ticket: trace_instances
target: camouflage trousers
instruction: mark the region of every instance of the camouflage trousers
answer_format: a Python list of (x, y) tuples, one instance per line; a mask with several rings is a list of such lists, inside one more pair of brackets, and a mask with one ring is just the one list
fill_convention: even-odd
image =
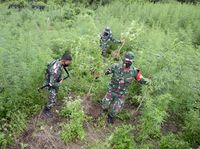
[(48, 89), (48, 99), (47, 108), (51, 109), (56, 103), (56, 99), (57, 101), (56, 97), (58, 92), (58, 88), (54, 88), (50, 87)]
[(109, 110), (109, 114), (113, 117), (117, 115), (122, 109), (124, 104), (125, 97), (124, 95), (120, 95), (117, 93), (113, 93), (115, 92), (108, 91), (104, 98), (102, 100), (102, 107), (105, 111), (106, 109)]
[(100, 46), (102, 50), (102, 56), (104, 56), (105, 57), (107, 53), (108, 45), (107, 43), (103, 42), (102, 43), (101, 41)]
[[(56, 98), (58, 90), (58, 88), (48, 87), (48, 99), (47, 108), (51, 109), (55, 104), (56, 102)], [(45, 74), (45, 79), (43, 85), (49, 84), (49, 79), (50, 77), (48, 73)]]

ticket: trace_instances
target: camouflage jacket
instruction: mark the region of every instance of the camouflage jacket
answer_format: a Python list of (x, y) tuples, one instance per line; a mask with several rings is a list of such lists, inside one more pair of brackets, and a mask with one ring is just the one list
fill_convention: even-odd
[(112, 67), (108, 69), (106, 74), (112, 74), (112, 76), (111, 80), (109, 84), (109, 91), (118, 94), (123, 95), (127, 94), (127, 90), (129, 85), (130, 85), (133, 80), (134, 79), (138, 81), (139, 83), (144, 84), (146, 83), (146, 81), (141, 74), (139, 69), (136, 68), (131, 66), (129, 70), (126, 72), (124, 71), (123, 64), (114, 64), (111, 66)]
[(107, 43), (106, 44), (110, 41), (114, 42), (115, 43), (121, 43), (121, 41), (116, 39), (112, 37), (112, 31), (111, 33), (105, 32), (103, 32), (100, 36), (100, 44), (105, 43), (103, 44)]
[(63, 68), (62, 64), (61, 64), (59, 59), (58, 59), (56, 60), (55, 60), (49, 63), (48, 66), (49, 83), (52, 87), (59, 87), (59, 83), (61, 79), (62, 73), (62, 66)]

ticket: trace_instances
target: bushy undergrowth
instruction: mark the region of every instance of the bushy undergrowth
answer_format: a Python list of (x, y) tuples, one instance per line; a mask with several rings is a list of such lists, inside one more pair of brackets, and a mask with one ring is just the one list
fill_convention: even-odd
[[(106, 63), (103, 63), (99, 46), (99, 35), (105, 26), (111, 26), (113, 32), (113, 36), (119, 39), (125, 37), (125, 44), (121, 51), (121, 55), (126, 51), (130, 50), (134, 52), (136, 56), (134, 65), (141, 69), (143, 76), (151, 78), (153, 83), (150, 87), (144, 87), (134, 83), (129, 89), (129, 102), (139, 104), (144, 95), (145, 98), (141, 110), (143, 114), (140, 120), (140, 140), (139, 144), (146, 141), (149, 143), (154, 139), (159, 142), (162, 137), (161, 124), (164, 123), (169, 111), (175, 113), (180, 122), (181, 138), (192, 146), (197, 146), (199, 143), (199, 137), (200, 131), (198, 126), (199, 112), (199, 107), (200, 78), (199, 80), (200, 64), (200, 46), (200, 10), (198, 5), (190, 5), (175, 3), (162, 4), (121, 2), (115, 1), (108, 5), (102, 6), (94, 10), (80, 6), (70, 5), (62, 6), (50, 5), (48, 9), (43, 11), (35, 11), (25, 8), (20, 11), (14, 10), (8, 10), (5, 5), (0, 5), (0, 114), (0, 144), (6, 146), (6, 144), (11, 142), (12, 138), (17, 137), (14, 132), (20, 133), (25, 127), (26, 122), (25, 120), (39, 110), (44, 102), (39, 93), (37, 93), (37, 89), (43, 82), (44, 71), (47, 63), (54, 58), (58, 58), (63, 52), (67, 50), (71, 51), (73, 58), (72, 66), (69, 68), (71, 77), (63, 83), (59, 94), (63, 96), (70, 91), (80, 94), (90, 93), (96, 100), (101, 100), (106, 91), (109, 77), (103, 75), (105, 69), (115, 62), (110, 55)], [(117, 49), (118, 45), (111, 45), (110, 51)], [(22, 121), (18, 123), (19, 116)], [(70, 128), (66, 125), (66, 129)]]
[(167, 136), (162, 136), (160, 143), (160, 148), (163, 149), (182, 149), (180, 148), (190, 149), (190, 148), (187, 142), (185, 142), (179, 139), (176, 135), (172, 134), (168, 134)]
[[(148, 95), (143, 95), (146, 96), (146, 101), (144, 105), (143, 114), (141, 119), (140, 120), (141, 126), (140, 124), (139, 134), (139, 138), (141, 143), (144, 144), (150, 140), (152, 139), (156, 139), (160, 138), (161, 134), (160, 128), (161, 130), (161, 125), (164, 121), (167, 116), (167, 110), (170, 103), (173, 99), (172, 99), (171, 95), (167, 94), (166, 95), (162, 95), (157, 97), (156, 99), (148, 98)], [(146, 92), (148, 92), (147, 89)]]
[(199, 126), (200, 120), (200, 112), (198, 111), (190, 110), (192, 111), (188, 111), (188, 114), (187, 112), (186, 117), (184, 121), (183, 134), (182, 134), (185, 141), (187, 141), (194, 146), (198, 147), (198, 146), (200, 143), (200, 133), (199, 135), (200, 130)]
[(111, 135), (108, 140), (107, 147), (107, 148), (122, 149), (136, 149), (136, 143), (135, 143), (132, 135), (131, 134), (132, 128), (133, 130), (132, 126), (128, 125), (122, 125), (120, 126), (115, 128), (114, 132)]
[(86, 117), (85, 116), (83, 110), (81, 106), (80, 99), (77, 99), (73, 101), (68, 101), (64, 107), (62, 109), (60, 113), (63, 116), (67, 118), (69, 118), (69, 123), (63, 125), (60, 135), (62, 140), (66, 143), (67, 143), (77, 138), (82, 139), (80, 140), (84, 139), (85, 135), (85, 132), (83, 127), (83, 123)]

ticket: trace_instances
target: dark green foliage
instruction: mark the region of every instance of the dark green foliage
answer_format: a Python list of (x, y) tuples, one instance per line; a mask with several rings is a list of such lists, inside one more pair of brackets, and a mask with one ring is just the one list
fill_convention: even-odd
[(200, 111), (198, 110), (194, 111), (196, 110), (192, 110), (188, 112), (187, 112), (184, 125), (183, 130), (183, 137), (184, 139), (195, 147), (199, 147), (198, 146), (196, 146), (200, 144), (200, 126), (199, 128), (200, 120)]
[[(99, 46), (99, 35), (106, 25), (112, 26), (113, 36), (117, 38), (125, 38), (125, 46), (121, 49), (121, 54), (129, 50), (133, 51), (136, 56), (134, 66), (140, 69), (143, 76), (151, 78), (153, 83), (149, 86), (142, 86), (135, 81), (129, 88), (129, 99), (130, 103), (138, 105), (143, 100), (140, 110), (141, 115), (137, 129), (140, 133), (136, 137), (138, 145), (142, 148), (152, 148), (162, 140), (162, 145), (171, 146), (167, 143), (168, 137), (162, 138), (161, 126), (167, 119), (170, 113), (176, 113), (174, 118), (178, 120), (173, 123), (178, 123), (182, 132), (177, 132), (181, 137), (172, 137), (175, 141), (188, 142), (190, 147), (196, 147), (199, 143), (199, 101), (200, 84), (199, 80), (200, 64), (199, 54), (200, 37), (199, 33), (200, 15), (199, 5), (192, 5), (176, 3), (158, 3), (154, 4), (140, 0), (129, 1), (118, 1), (112, 2), (108, 5), (96, 7), (95, 11), (84, 6), (79, 5), (81, 1), (78, 1), (76, 6), (70, 2), (65, 5), (65, 1), (56, 1), (64, 6), (57, 5), (52, 1), (43, 2), (48, 4), (48, 8), (43, 11), (34, 11), (31, 9), (22, 9), (22, 11), (8, 10), (2, 3), (0, 6), (0, 113), (0, 140), (1, 146), (4, 146), (25, 129), (26, 120), (35, 113), (39, 111), (44, 104), (44, 98), (37, 93), (37, 88), (42, 85), (47, 62), (59, 57), (67, 50), (71, 51), (73, 58), (72, 66), (68, 67), (71, 77), (64, 82), (60, 89), (58, 99), (66, 95), (67, 92), (75, 92), (80, 95), (85, 94), (90, 94), (95, 101), (100, 101), (106, 92), (110, 76), (104, 76), (104, 71), (115, 62), (109, 54), (106, 64), (102, 61), (101, 52)], [(63, 132), (71, 132), (77, 128), (82, 128), (82, 122), (78, 126), (67, 124)], [(130, 118), (125, 113), (121, 119)], [(63, 138), (68, 139), (68, 133), (63, 134)], [(100, 3), (100, 1), (89, 1), (94, 3)], [(87, 1), (82, 1), (84, 5), (89, 2)], [(118, 48), (113, 46), (111, 50)]]
[(66, 42), (67, 41), (65, 41), (61, 39), (55, 39), (57, 40), (53, 40), (50, 46), (51, 49), (53, 54), (52, 55), (53, 58), (56, 59), (60, 58), (61, 56), (65, 51), (70, 52), (70, 48), (69, 50)]
[[(68, 0), (70, 1), (64, 0), (19, 0), (21, 1), (28, 2), (26, 3), (38, 2), (47, 3), (62, 6), (70, 4), (81, 5), (89, 7), (87, 6), (89, 6), (93, 8), (97, 9), (98, 6), (103, 6), (111, 3), (115, 1), (116, 0)], [(121, 0), (127, 3), (141, 3), (150, 2), (155, 4), (156, 3), (162, 3), (179, 2), (184, 3), (199, 4), (200, 2), (199, 0)], [(6, 1), (8, 2), (9, 0), (1, 0), (0, 2), (6, 2)], [(17, 2), (16, 0), (15, 2)]]
[(40, 1), (36, 2), (33, 2), (31, 5), (31, 6), (33, 9), (44, 10), (46, 6), (46, 4), (44, 2)]
[(67, 9), (66, 8), (64, 15), (64, 19), (69, 20), (73, 19), (76, 14), (77, 13), (73, 10), (75, 9), (69, 9), (71, 8)]
[(54, 3), (61, 6), (66, 5), (64, 4), (68, 1), (64, 0), (53, 0)]
[(189, 145), (188, 143), (181, 140), (175, 135), (173, 134), (169, 134), (166, 136), (162, 136), (160, 143), (160, 149), (184, 149), (182, 148), (186, 149), (190, 149)]
[(5, 138), (5, 134), (1, 132), (0, 133), (0, 146), (4, 149), (6, 148), (7, 143), (7, 139)]
[[(168, 94), (159, 96), (156, 99), (146, 98), (150, 95), (146, 94), (144, 95), (146, 100), (146, 101), (144, 104), (144, 108), (142, 117), (140, 120), (141, 125), (140, 128), (140, 137), (141, 142), (145, 142), (151, 138), (159, 138), (161, 134), (160, 130), (162, 122), (163, 122), (167, 115), (167, 111), (169, 104), (173, 99), (172, 99), (171, 95)], [(147, 90), (144, 92), (148, 92)]]
[(82, 139), (80, 140), (84, 139), (85, 135), (85, 132), (83, 128), (83, 123), (85, 120), (85, 116), (83, 110), (81, 106), (80, 99), (76, 99), (75, 101), (68, 101), (64, 107), (62, 109), (60, 113), (63, 116), (69, 119), (71, 121), (68, 123), (63, 125), (62, 130), (60, 134), (62, 140), (66, 143), (67, 143), (77, 138)]
[(120, 126), (115, 128), (114, 132), (111, 135), (108, 140), (108, 148), (121, 149), (136, 149), (136, 145), (133, 138), (131, 134), (132, 128), (133, 130), (132, 126), (128, 125), (122, 125)]
[(183, 3), (185, 2), (186, 3), (191, 3), (195, 4), (200, 3), (200, 1), (198, 0), (176, 0)]
[[(44, 68), (46, 61), (50, 58), (46, 55), (44, 55), (45, 52), (41, 50), (42, 47), (35, 46), (33, 40), (39, 41), (38, 36), (31, 31), (31, 27), (34, 31), (35, 23), (29, 24), (31, 16), (30, 17), (29, 11), (25, 12), (21, 11), (20, 14), (14, 16), (10, 15), (3, 21), (9, 21), (10, 24), (6, 27), (2, 27), (4, 23), (0, 23), (1, 33), (2, 36), (7, 36), (5, 40), (10, 40), (11, 44), (6, 43), (2, 37), (0, 40), (1, 44), (0, 53), (0, 69), (1, 67), (0, 76), (1, 74), (0, 82), (4, 89), (1, 93), (0, 98), (0, 118), (1, 116), (0, 124), (0, 128), (3, 133), (5, 133), (5, 137), (10, 143), (10, 140), (18, 136), (24, 129), (26, 124), (27, 117), (29, 117), (41, 108), (41, 103), (43, 103), (43, 100), (37, 92), (37, 88), (42, 84)], [(3, 16), (1, 12), (0, 18), (2, 19)], [(9, 28), (10, 25), (16, 28)], [(33, 36), (38, 38), (32, 39)], [(35, 51), (32, 49), (38, 49)]]
[(27, 6), (27, 2), (24, 0), (13, 0), (15, 1), (11, 1), (8, 7), (8, 9), (12, 9), (11, 8), (20, 10), (26, 6)]
[(121, 120), (126, 121), (126, 120), (130, 120), (131, 118), (131, 114), (127, 111), (124, 110), (118, 114), (117, 117), (118, 118)]

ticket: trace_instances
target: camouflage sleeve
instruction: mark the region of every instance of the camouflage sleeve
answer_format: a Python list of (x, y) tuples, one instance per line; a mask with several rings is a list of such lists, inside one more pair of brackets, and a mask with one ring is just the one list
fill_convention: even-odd
[(117, 39), (116, 39), (111, 36), (110, 38), (112, 42), (117, 43), (121, 43), (121, 41)]
[(139, 69), (134, 69), (135, 73), (134, 74), (135, 79), (141, 84), (147, 84), (147, 82), (146, 78), (143, 77)]
[(116, 71), (117, 65), (118, 64), (113, 64), (111, 67), (106, 70), (105, 75), (107, 75), (113, 73), (114, 73), (115, 69)]
[(102, 41), (102, 34), (100, 34), (99, 44), (100, 43), (101, 45)]
[(53, 66), (50, 72), (50, 84), (49, 85), (53, 87), (59, 87), (59, 79), (61, 75), (61, 67), (57, 67)]

